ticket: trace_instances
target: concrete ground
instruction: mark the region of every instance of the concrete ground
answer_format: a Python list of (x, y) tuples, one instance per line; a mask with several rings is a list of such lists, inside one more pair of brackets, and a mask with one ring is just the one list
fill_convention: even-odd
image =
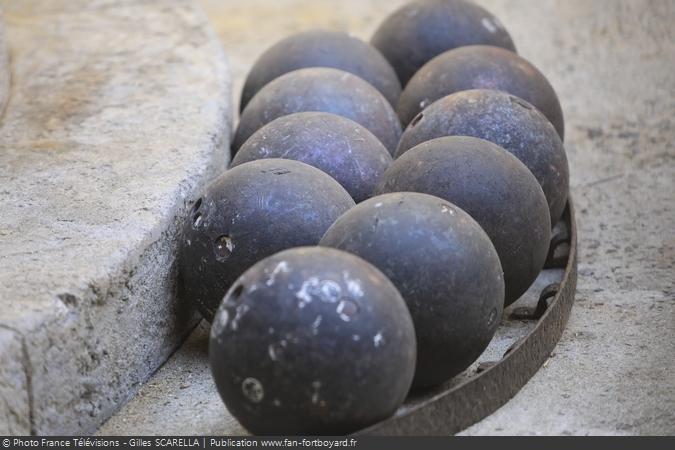
[[(631, 435), (675, 434), (675, 185), (675, 27), (675, 3), (668, 0), (567, 0), (480, 0), (509, 28), (521, 55), (533, 62), (547, 75), (559, 94), (566, 118), (566, 144), (571, 170), (571, 191), (576, 204), (579, 233), (579, 277), (576, 301), (568, 327), (548, 362), (511, 401), (494, 414), (464, 431), (465, 435), (512, 435), (588, 434)], [(314, 27), (347, 30), (367, 40), (383, 17), (403, 1), (229, 0), (201, 0), (231, 60), (237, 96), (248, 68), (265, 48), (289, 33)], [(190, 432), (239, 434), (243, 432), (219, 402), (204, 361), (208, 336), (203, 323), (179, 351), (128, 406), (98, 431), (102, 434)], [(191, 408), (193, 419), (187, 421), (175, 416), (185, 408)]]

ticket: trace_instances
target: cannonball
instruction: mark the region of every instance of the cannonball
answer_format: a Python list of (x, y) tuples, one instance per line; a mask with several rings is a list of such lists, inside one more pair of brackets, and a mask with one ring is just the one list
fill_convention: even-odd
[(284, 159), (264, 159), (240, 165), (225, 172), (210, 185), (196, 202), (184, 227), (179, 257), (180, 277), (180, 296), (195, 303), (205, 318), (210, 321), (225, 293), (238, 276), (258, 261), (281, 250), (302, 245), (316, 245), (330, 225), (343, 213), (355, 204), (350, 196), (335, 180), (323, 172), (302, 162)]
[(397, 112), (403, 124), (408, 125), (417, 114), (435, 101), (458, 91), (474, 89), (490, 89), (504, 91), (523, 99), (541, 111), (555, 127), (560, 137), (564, 140), (564, 126), (563, 113), (556, 92), (543, 74), (528, 61), (514, 53), (500, 48), (488, 46), (467, 46), (446, 52), (431, 60), (420, 69), (410, 81), (401, 95), (397, 107)]
[(416, 344), (413, 324), (405, 303), (394, 286), (379, 270), (360, 258), (339, 250), (317, 247), (305, 247), (283, 251), (261, 261), (244, 273), (229, 290), (217, 312), (210, 334), (209, 358), (215, 384), (229, 411), (251, 433), (269, 435), (341, 435), (359, 430), (391, 416), (406, 397), (414, 373)]
[(530, 287), (543, 267), (548, 252), (551, 230), (550, 217), (545, 196), (537, 180), (522, 162), (502, 148), (490, 142), (478, 138), (453, 136), (434, 139), (423, 143), (406, 152), (391, 165), (376, 188), (375, 194), (408, 191), (426, 193), (440, 197), (464, 210), (480, 224), (492, 241), (498, 254), (504, 274), (505, 288), (505, 307), (514, 302)]
[(490, 239), (477, 222), (458, 207), (438, 197), (420, 193), (407, 192), (386, 194), (371, 198), (346, 212), (327, 231), (319, 244), (340, 249), (361, 257), (381, 270), (396, 286), (406, 302), (414, 322), (417, 339), (417, 362), (413, 386), (421, 388), (437, 385), (464, 371), (480, 356), (490, 342), (500, 323), (504, 301), (504, 280), (499, 258)]
[(232, 167), (251, 161), (264, 158), (282, 158), (298, 160), (313, 166), (330, 175), (342, 185), (357, 203), (369, 198), (377, 182), (392, 161), (391, 155), (378, 139), (364, 127), (349, 119), (334, 114), (317, 112), (305, 112), (283, 116), (267, 124), (254, 133), (240, 148), (232, 162)]
[(254, 64), (247, 77), (243, 89), (239, 108), (242, 112), (250, 100), (261, 88), (274, 79), (286, 73), (299, 69), (311, 67), (328, 67), (343, 70), (358, 76), (371, 84), (395, 107), (401, 92), (401, 85), (393, 68), (377, 49), (367, 43), (344, 32), (321, 30), (311, 30), (294, 34), (280, 41), (262, 54)]
[(256, 131), (266, 124), (279, 117), (293, 113), (313, 111), (333, 113), (355, 121), (373, 133), (383, 144), (391, 154), (395, 151), (401, 132), (401, 125), (392, 107), (382, 94), (370, 84), (353, 74), (332, 68), (307, 68), (290, 72), (277, 78), (266, 85), (254, 96), (243, 111), (232, 145), (232, 150), (235, 154), (240, 146)]
[(504, 48), (515, 52), (515, 46), (508, 32), (497, 18), (473, 2), (461, 0), (423, 0), (411, 2), (403, 6), (387, 17), (374, 34), (371, 42), (387, 59), (395, 69), (403, 87), (423, 65), (436, 56), (444, 52), (458, 47), (470, 45), (490, 45)]
[(471, 136), (485, 139), (502, 147), (514, 155), (527, 166), (537, 179), (547, 199), (552, 224), (556, 223), (561, 217), (567, 201), (569, 186), (569, 171), (567, 158), (563, 144), (555, 129), (542, 113), (526, 101), (502, 91), (490, 90), (461, 91), (436, 101), (419, 114), (403, 134), (397, 150), (397, 156), (425, 141), (444, 136)]

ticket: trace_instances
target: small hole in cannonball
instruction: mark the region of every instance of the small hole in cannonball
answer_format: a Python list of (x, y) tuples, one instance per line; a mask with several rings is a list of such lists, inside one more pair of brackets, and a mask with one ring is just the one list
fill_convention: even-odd
[(261, 402), (264, 396), (264, 390), (262, 384), (257, 379), (249, 377), (245, 379), (242, 383), (242, 391), (245, 397), (250, 401), (254, 403), (258, 403)]
[(216, 257), (217, 261), (223, 261), (227, 259), (231, 254), (234, 248), (234, 244), (232, 240), (228, 235), (222, 235), (215, 239), (214, 244), (214, 250)]
[(341, 319), (345, 321), (350, 321), (358, 314), (359, 308), (357, 303), (350, 299), (342, 299), (339, 303), (337, 307), (336, 311), (340, 316)]
[(423, 113), (419, 113), (413, 120), (410, 124), (411, 127), (414, 127), (423, 119), (424, 115)]
[(232, 292), (231, 296), (230, 294), (230, 299), (235, 302), (237, 302), (242, 294), (244, 289), (244, 285), (238, 285)]
[(197, 199), (193, 206), (192, 211), (193, 216), (196, 212), (198, 212), (202, 205), (203, 200), (204, 199), (200, 198), (198, 199)]

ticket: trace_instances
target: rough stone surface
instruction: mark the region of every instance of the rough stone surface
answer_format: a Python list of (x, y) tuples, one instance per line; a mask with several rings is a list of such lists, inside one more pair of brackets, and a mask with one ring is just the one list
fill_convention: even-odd
[(0, 7), (0, 120), (1, 120), (7, 100), (9, 96), (10, 75), (9, 68), (9, 64), (5, 39), (3, 15), (2, 9)]
[(218, 393), (208, 365), (209, 324), (203, 320), (189, 338), (174, 355), (122, 410), (108, 421), (96, 433), (103, 436), (132, 434), (139, 435), (157, 435), (161, 434), (176, 435), (247, 435), (246, 430), (229, 414)]
[[(530, 0), (483, 0), (479, 3), (499, 17), (512, 34), (521, 54), (542, 69), (558, 92), (567, 120), (566, 144), (570, 165), (572, 194), (577, 204), (580, 260), (577, 298), (568, 327), (550, 359), (516, 396), (499, 411), (464, 432), (469, 435), (524, 434), (675, 434), (675, 202), (675, 102), (672, 94), (675, 90), (675, 27), (675, 4), (669, 0), (599, 0), (539, 1), (534, 9)], [(405, 0), (318, 2), (307, 0), (287, 0), (270, 3), (264, 0), (231, 1), (225, 9), (219, 0), (202, 0), (232, 59), (236, 93), (255, 56), (287, 33), (316, 26), (352, 30), (367, 39), (383, 16)], [(241, 433), (218, 399), (206, 365), (206, 332), (201, 328), (142, 391), (147, 395), (138, 397), (101, 429), (100, 433)], [(193, 404), (188, 417), (176, 413)], [(188, 380), (189, 386), (181, 390), (179, 380)]]
[[(26, 363), (23, 342), (20, 335), (9, 328), (5, 328), (0, 325), (0, 355), (3, 355), (2, 362), (0, 366), (0, 397), (3, 401), (0, 405), (0, 435), (28, 434), (30, 431), (29, 390), (27, 374), (25, 367)], [(15, 357), (5, 359), (5, 355), (12, 355)]]
[(179, 0), (151, 3), (124, 0), (113, 4), (100, 0), (32, 0), (20, 2), (2, 0), (12, 61), (12, 93), (0, 129), (0, 312), (0, 434), (52, 434), (89, 433), (121, 406), (171, 353), (196, 322), (195, 314), (175, 300), (175, 238), (190, 200), (208, 178), (227, 164), (230, 109), (229, 74), (222, 50), (201, 13), (190, 2)]

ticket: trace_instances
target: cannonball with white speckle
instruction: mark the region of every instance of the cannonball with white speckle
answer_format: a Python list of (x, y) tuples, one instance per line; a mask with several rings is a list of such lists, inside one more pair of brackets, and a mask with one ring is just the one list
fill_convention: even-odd
[(415, 325), (418, 347), (418, 355), (414, 386), (422, 388), (437, 385), (464, 371), (481, 355), (491, 340), (500, 322), (504, 301), (504, 279), (499, 257), (489, 237), (476, 221), (458, 207), (439, 197), (419, 193), (403, 192), (386, 194), (371, 198), (346, 212), (327, 231), (319, 244), (354, 253), (376, 266), (392, 281), (406, 301)]
[(259, 262), (244, 273), (229, 290), (216, 314), (210, 336), (209, 354), (212, 374), (219, 393), (229, 411), (250, 433), (267, 435), (337, 435), (351, 433), (385, 419), (392, 415), (404, 400), (411, 385), (415, 367), (416, 343), (412, 319), (403, 299), (389, 279), (369, 263), (354, 255), (334, 249), (321, 247), (300, 247), (278, 253)]
[(515, 52), (515, 46), (511, 37), (501, 22), (493, 15), (474, 2), (465, 0), (416, 0), (405, 4), (388, 16), (378, 28), (370, 43), (379, 50), (395, 69), (404, 88), (410, 79), (423, 65), (436, 56), (446, 51), (459, 47), (471, 45), (489, 45), (504, 48)]
[(433, 139), (419, 144), (399, 157), (385, 173), (375, 191), (376, 195), (394, 192), (420, 192), (440, 197), (464, 210), (483, 228), (492, 241), (499, 257), (504, 272), (505, 294), (505, 306), (510, 305), (521, 297), (536, 279), (544, 265), (549, 247), (551, 231), (549, 208), (543, 191), (537, 180), (527, 167), (516, 157), (498, 145), (482, 139), (466, 136), (452, 136)]

